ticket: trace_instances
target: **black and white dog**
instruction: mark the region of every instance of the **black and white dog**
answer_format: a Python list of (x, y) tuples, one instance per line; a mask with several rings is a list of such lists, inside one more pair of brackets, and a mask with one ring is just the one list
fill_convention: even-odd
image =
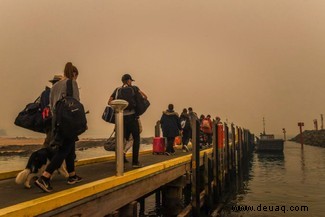
[[(40, 176), (44, 171), (52, 158), (54, 155), (54, 151), (47, 148), (42, 148), (32, 153), (29, 159), (25, 169), (19, 173), (16, 177), (15, 182), (18, 184), (23, 184), (27, 188), (31, 188), (31, 180), (36, 180), (36, 177)], [(58, 170), (59, 174), (60, 174), (67, 178), (69, 175), (66, 169), (65, 161), (64, 161), (61, 166)]]

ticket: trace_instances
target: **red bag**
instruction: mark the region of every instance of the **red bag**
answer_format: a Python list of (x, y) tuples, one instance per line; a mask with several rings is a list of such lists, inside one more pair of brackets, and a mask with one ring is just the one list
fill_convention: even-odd
[(181, 138), (182, 137), (179, 136), (175, 137), (174, 144), (175, 145), (181, 145), (181, 141), (182, 143)]
[(164, 154), (165, 152), (165, 139), (162, 137), (154, 137), (153, 142), (153, 154)]

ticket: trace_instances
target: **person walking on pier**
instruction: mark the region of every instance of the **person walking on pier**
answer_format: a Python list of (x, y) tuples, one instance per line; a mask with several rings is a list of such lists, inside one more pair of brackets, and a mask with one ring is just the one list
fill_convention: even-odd
[(221, 118), (218, 116), (217, 115), (214, 121), (218, 124), (219, 123), (221, 123)]
[[(60, 145), (58, 145), (57, 150), (51, 161), (47, 166), (41, 177), (35, 181), (35, 185), (41, 189), (45, 192), (50, 192), (53, 190), (50, 183), (50, 180), (53, 173), (56, 170), (61, 166), (64, 160), (65, 160), (68, 173), (69, 173), (69, 177), (67, 181), (68, 184), (74, 184), (82, 181), (82, 178), (76, 175), (75, 168), (75, 141), (79, 138), (71, 138), (65, 137), (61, 135), (56, 134), (54, 137), (60, 137)], [(54, 116), (52, 122), (56, 123), (55, 122), (55, 106), (57, 102), (63, 97), (67, 95), (67, 82), (69, 79), (72, 80), (72, 85), (73, 93), (72, 97), (79, 101), (79, 92), (78, 85), (76, 81), (79, 73), (77, 68), (69, 62), (65, 65), (64, 74), (64, 78), (56, 83), (52, 88), (50, 95), (50, 107), (53, 112)], [(52, 142), (53, 142), (54, 138), (53, 137)]]
[(212, 143), (212, 122), (211, 117), (209, 114), (202, 120), (201, 125), (201, 129), (203, 132), (205, 134), (208, 146), (210, 146)]
[(173, 147), (174, 141), (176, 136), (179, 136), (179, 131), (181, 130), (181, 126), (179, 117), (178, 113), (174, 111), (174, 107), (173, 104), (169, 104), (167, 110), (162, 112), (163, 113), (160, 120), (161, 125), (164, 138), (165, 137), (167, 137), (167, 140), (166, 155), (171, 155), (175, 153), (175, 151)]
[(184, 152), (188, 152), (189, 151), (188, 146), (187, 147), (190, 138), (191, 128), (189, 116), (185, 107), (183, 110), (183, 111), (180, 116), (180, 120), (182, 133), (182, 148)]
[(198, 119), (198, 117), (196, 113), (194, 112), (192, 107), (190, 107), (189, 106), (188, 111), (189, 117), (191, 122), (192, 120), (193, 119)]
[(124, 122), (123, 121), (124, 127), (124, 140), (129, 141), (131, 134), (133, 139), (132, 156), (132, 168), (139, 168), (143, 166), (139, 161), (140, 136), (139, 124), (138, 120), (139, 116), (136, 114), (135, 110), (136, 106), (135, 91), (137, 91), (147, 100), (147, 95), (143, 92), (136, 86), (133, 86), (132, 83), (134, 81), (130, 74), (124, 74), (122, 77), (122, 86), (115, 89), (108, 101), (109, 105), (113, 99), (122, 99), (127, 101), (128, 105), (123, 112)]
[[(51, 141), (52, 127), (52, 117), (50, 109), (50, 94), (51, 88), (47, 86), (46, 86), (44, 91), (41, 93), (40, 100), (40, 105), (44, 122), (45, 132), (46, 136), (44, 140), (43, 147), (48, 148)], [(57, 82), (61, 80), (64, 77), (61, 75), (54, 75), (53, 79), (49, 80), (50, 83), (52, 83), (52, 86)]]

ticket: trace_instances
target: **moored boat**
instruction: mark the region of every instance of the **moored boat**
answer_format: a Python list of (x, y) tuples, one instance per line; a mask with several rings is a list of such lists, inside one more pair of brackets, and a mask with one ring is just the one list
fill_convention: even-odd
[(284, 140), (282, 139), (275, 139), (273, 134), (261, 134), (260, 137), (261, 138), (257, 140), (256, 147), (256, 151), (261, 152), (283, 152), (284, 146)]
[(256, 151), (261, 152), (283, 152), (284, 146), (284, 140), (282, 139), (276, 139), (273, 134), (266, 134), (265, 131), (265, 120), (263, 117), (263, 133), (260, 134), (260, 138), (257, 139), (256, 146)]

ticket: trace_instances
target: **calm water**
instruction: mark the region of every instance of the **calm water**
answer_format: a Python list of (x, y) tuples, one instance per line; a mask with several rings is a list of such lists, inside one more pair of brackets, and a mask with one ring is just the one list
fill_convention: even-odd
[[(243, 191), (228, 205), (222, 214), (222, 217), (237, 217), (260, 216), (264, 217), (273, 216), (309, 216), (318, 217), (325, 216), (325, 149), (322, 148), (305, 145), (303, 151), (298, 143), (286, 142), (284, 153), (279, 155), (271, 154), (262, 154), (254, 153), (251, 164), (251, 168), (249, 172), (248, 179), (245, 183)], [(232, 206), (240, 206), (255, 211), (244, 211), (236, 212), (232, 210)]]
[[(0, 172), (1, 172), (24, 169), (28, 160), (28, 157), (24, 156), (0, 156)], [(89, 148), (85, 150), (79, 151), (80, 150), (76, 150), (77, 160), (96, 157), (111, 155), (112, 155), (116, 154), (113, 152), (107, 151), (102, 147), (96, 147), (92, 148)], [(152, 149), (152, 145), (142, 144), (140, 146), (140, 151), (145, 150)], [(131, 149), (130, 148), (129, 152), (133, 150)]]

